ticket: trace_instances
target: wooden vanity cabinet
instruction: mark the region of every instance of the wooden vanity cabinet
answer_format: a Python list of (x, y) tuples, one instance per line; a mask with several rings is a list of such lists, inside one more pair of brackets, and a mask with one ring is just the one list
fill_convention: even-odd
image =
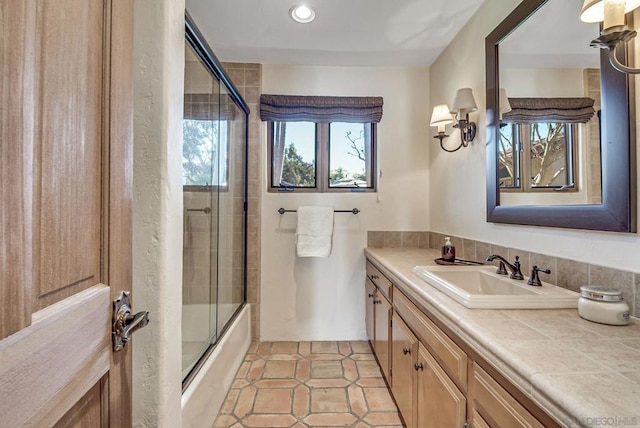
[(421, 428), (463, 427), (466, 420), (466, 398), (445, 372), (427, 349), (420, 342), (416, 368), (417, 374), (416, 384), (417, 388), (416, 405), (416, 427)]
[(416, 383), (416, 366), (418, 355), (418, 340), (401, 318), (397, 314), (393, 314), (392, 319), (392, 350), (391, 355), (393, 380), (392, 391), (394, 397), (407, 428), (415, 428), (415, 417), (414, 415), (416, 407), (414, 403), (416, 395), (415, 387)]
[(375, 340), (375, 333), (374, 306), (375, 306), (374, 302), (376, 298), (376, 287), (371, 281), (367, 280), (365, 286), (365, 321), (367, 337), (372, 345)]
[(390, 387), (392, 383), (390, 359), (391, 355), (391, 323), (392, 305), (391, 301), (392, 293), (392, 283), (374, 266), (367, 261), (366, 267), (367, 277), (365, 289), (366, 297), (366, 316), (365, 320), (368, 337), (370, 341), (383, 373)]
[(459, 337), (448, 334), (387, 279), (374, 265), (367, 261), (366, 302), (366, 319), (367, 333), (407, 428), (417, 428), (464, 427), (466, 421), (471, 428), (559, 427), (552, 419), (520, 393), (506, 380), (500, 376), (493, 377), (480, 365), (488, 363), (469, 349)]
[(377, 289), (377, 297), (374, 303), (375, 336), (374, 345), (374, 352), (375, 352), (384, 375), (389, 385), (392, 386), (392, 380), (390, 374), (391, 367), (390, 362), (391, 326), (390, 319), (391, 321), (392, 305)]
[(545, 426), (529, 412), (507, 391), (491, 376), (476, 363), (474, 362), (472, 366), (468, 392), (469, 402), (470, 423), (472, 427), (482, 427), (486, 426), (493, 427), (522, 427), (541, 428)]

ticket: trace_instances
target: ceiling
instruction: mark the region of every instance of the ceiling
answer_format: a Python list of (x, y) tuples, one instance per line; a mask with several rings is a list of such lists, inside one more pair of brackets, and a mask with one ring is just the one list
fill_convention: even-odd
[[(230, 62), (255, 62), (259, 63), (347, 66), (429, 66), (438, 56), (480, 6), (484, 0), (186, 0), (188, 11), (220, 60)], [(292, 5), (303, 3), (315, 9), (317, 15), (314, 22), (307, 24), (298, 24), (290, 18), (288, 12)]]
[(590, 47), (590, 42), (599, 36), (599, 23), (589, 24), (580, 21), (579, 15), (584, 0), (550, 0), (521, 25), (503, 41), (499, 45), (500, 67), (531, 68), (599, 68), (600, 54), (600, 49)]

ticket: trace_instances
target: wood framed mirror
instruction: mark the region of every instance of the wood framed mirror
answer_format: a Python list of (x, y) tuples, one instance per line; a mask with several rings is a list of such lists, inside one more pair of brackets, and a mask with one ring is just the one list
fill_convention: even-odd
[[(500, 107), (500, 45), (526, 21), (551, 3), (565, 0), (525, 0), (486, 37), (487, 168), (487, 222), (621, 232), (636, 232), (636, 183), (635, 122), (635, 111), (631, 97), (633, 93), (633, 79), (629, 79), (627, 75), (617, 71), (610, 65), (607, 51), (599, 51), (601, 112), (600, 121), (601, 203), (559, 203), (548, 205), (529, 203), (511, 205), (504, 203), (504, 191), (501, 205), (500, 164), (498, 157), (501, 120)], [(578, 18), (581, 2), (571, 2), (577, 4), (575, 15), (566, 19)], [(627, 62), (626, 53), (620, 51), (621, 60)], [(589, 45), (590, 40), (584, 40), (585, 45)]]

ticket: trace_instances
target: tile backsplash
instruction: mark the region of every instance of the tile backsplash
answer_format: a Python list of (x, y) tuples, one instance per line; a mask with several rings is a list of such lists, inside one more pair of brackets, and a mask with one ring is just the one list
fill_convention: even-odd
[(510, 261), (514, 260), (517, 255), (521, 263), (522, 274), (528, 277), (534, 265), (551, 270), (551, 275), (540, 273), (540, 279), (545, 282), (578, 292), (581, 285), (600, 285), (617, 288), (622, 291), (624, 299), (628, 302), (633, 316), (640, 318), (640, 272), (633, 272), (542, 254), (530, 252), (519, 249), (505, 247), (489, 243), (467, 239), (435, 232), (413, 231), (368, 231), (367, 242), (368, 247), (379, 248), (427, 248), (439, 250), (444, 242), (446, 236), (450, 236), (452, 242), (456, 248), (456, 258), (479, 261), (485, 261), (488, 256), (494, 254), (500, 255)]

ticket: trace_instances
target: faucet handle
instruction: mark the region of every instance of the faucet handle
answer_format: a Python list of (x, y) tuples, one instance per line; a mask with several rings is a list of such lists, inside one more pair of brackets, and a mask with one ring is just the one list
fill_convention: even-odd
[(550, 269), (540, 268), (538, 266), (534, 265), (532, 269), (531, 275), (528, 280), (527, 283), (528, 285), (537, 286), (542, 286), (542, 283), (539, 278), (538, 272), (542, 272), (548, 274), (552, 273)]
[(515, 261), (512, 267), (512, 272), (510, 276), (510, 278), (519, 280), (523, 280), (524, 279), (523, 275), (521, 271), (521, 264), (519, 260), (519, 256), (515, 256)]

